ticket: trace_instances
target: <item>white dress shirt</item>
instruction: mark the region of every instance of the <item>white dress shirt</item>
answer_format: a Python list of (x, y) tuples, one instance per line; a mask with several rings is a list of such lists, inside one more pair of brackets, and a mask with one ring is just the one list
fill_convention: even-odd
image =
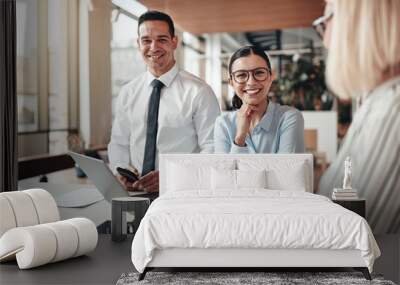
[[(217, 99), (210, 86), (199, 78), (183, 70), (179, 70), (176, 63), (173, 68), (158, 78), (165, 86), (161, 91), (158, 119), (157, 149), (156, 160), (156, 170), (158, 166), (158, 153), (194, 153), (198, 152), (213, 153), (213, 132), (215, 119), (220, 115), (220, 109)], [(111, 168), (114, 172), (117, 166), (125, 168), (129, 165), (135, 166), (140, 173), (142, 169), (146, 137), (148, 105), (152, 89), (151, 83), (155, 78), (151, 73), (147, 71), (124, 86), (121, 90), (117, 100), (116, 114), (112, 129), (111, 140), (108, 147)]]

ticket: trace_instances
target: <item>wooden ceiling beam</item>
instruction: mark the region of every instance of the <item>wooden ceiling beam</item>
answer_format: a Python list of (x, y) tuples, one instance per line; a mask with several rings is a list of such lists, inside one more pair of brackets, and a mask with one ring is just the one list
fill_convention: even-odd
[(237, 32), (264, 31), (288, 28), (309, 27), (314, 19), (322, 15), (324, 7), (324, 0), (140, 0), (148, 9), (163, 11), (169, 14), (173, 19), (177, 26), (186, 31), (196, 34), (223, 32)]

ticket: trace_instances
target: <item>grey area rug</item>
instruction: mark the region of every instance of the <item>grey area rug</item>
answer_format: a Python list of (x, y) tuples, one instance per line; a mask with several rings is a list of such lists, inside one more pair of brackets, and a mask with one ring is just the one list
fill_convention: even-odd
[(174, 285), (195, 284), (211, 284), (215, 285), (219, 284), (224, 285), (241, 284), (265, 284), (269, 285), (316, 284), (338, 285), (363, 284), (396, 285), (392, 281), (384, 280), (382, 276), (378, 275), (372, 275), (373, 281), (366, 280), (361, 273), (357, 272), (148, 272), (144, 280), (138, 281), (139, 273), (132, 273), (122, 274), (116, 284), (119, 285), (136, 285), (155, 284), (159, 285), (168, 284)]

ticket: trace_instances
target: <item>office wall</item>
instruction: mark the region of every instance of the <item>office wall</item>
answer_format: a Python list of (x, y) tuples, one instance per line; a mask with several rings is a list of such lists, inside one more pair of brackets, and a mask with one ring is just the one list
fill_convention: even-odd
[(302, 112), (304, 119), (304, 129), (317, 129), (317, 151), (326, 153), (327, 158), (327, 162), (332, 162), (336, 157), (338, 147), (337, 138), (337, 115), (336, 111), (322, 111), (318, 112), (314, 111), (304, 111)]

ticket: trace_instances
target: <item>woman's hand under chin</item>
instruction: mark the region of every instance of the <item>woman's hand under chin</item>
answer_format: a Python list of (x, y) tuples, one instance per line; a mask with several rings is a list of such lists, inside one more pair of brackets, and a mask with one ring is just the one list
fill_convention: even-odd
[(237, 112), (236, 123), (236, 134), (235, 139), (234, 141), (236, 145), (241, 146), (245, 146), (245, 140), (247, 135), (250, 131), (251, 121), (252, 121), (252, 117), (258, 109), (258, 106), (250, 105), (243, 103), (241, 107)]

